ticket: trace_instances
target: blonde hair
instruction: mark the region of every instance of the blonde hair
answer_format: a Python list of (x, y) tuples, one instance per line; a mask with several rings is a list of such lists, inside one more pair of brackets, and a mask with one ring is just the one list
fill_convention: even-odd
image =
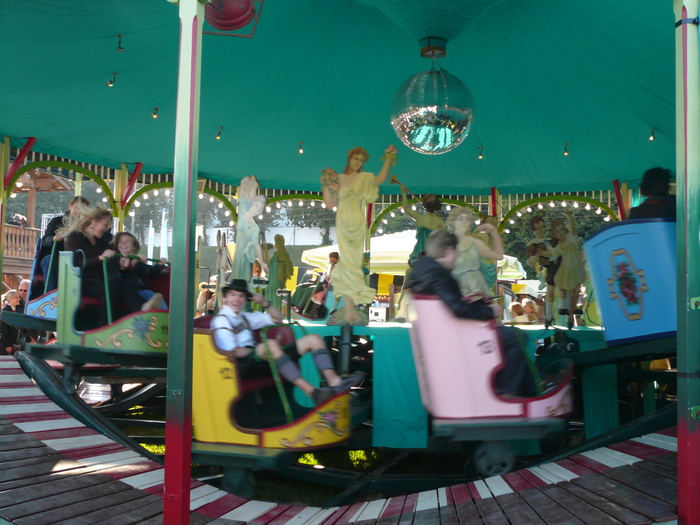
[(528, 306), (530, 307), (534, 310), (535, 314), (537, 311), (537, 307), (536, 302), (530, 299), (527, 299), (522, 302), (523, 306)]
[(88, 208), (80, 211), (80, 215), (76, 218), (69, 218), (70, 220), (63, 227), (59, 229), (57, 233), (66, 238), (72, 232), (77, 231), (85, 235), (87, 229), (93, 221), (98, 220), (109, 219), (111, 224), (112, 217), (113, 218), (111, 210), (103, 208)]
[(472, 208), (468, 207), (456, 207), (451, 210), (448, 215), (447, 219), (445, 223), (445, 227), (450, 233), (454, 233), (454, 224), (461, 215), (469, 215), (474, 222), (478, 219), (478, 215)]
[(2, 303), (3, 306), (9, 303), (10, 299), (11, 299), (16, 296), (19, 297), (19, 293), (17, 289), (13, 289), (8, 291), (1, 297)]
[(522, 304), (518, 302), (512, 302), (509, 306), (509, 308), (512, 314), (517, 317), (518, 316), (524, 315), (524, 310)]

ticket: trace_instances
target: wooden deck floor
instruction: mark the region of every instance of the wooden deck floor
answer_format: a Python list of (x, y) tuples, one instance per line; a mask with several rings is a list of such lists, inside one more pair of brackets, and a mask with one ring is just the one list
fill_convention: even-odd
[[(674, 429), (570, 457), (563, 461), (474, 482), (420, 493), (329, 509), (278, 504), (241, 498), (195, 480), (191, 483), (191, 523), (221, 525), (340, 525), (350, 523), (365, 525), (580, 525), (676, 523), (677, 484), (676, 471), (676, 440)], [(163, 468), (84, 426), (51, 402), (23, 373), (14, 358), (0, 357), (0, 524), (36, 525), (51, 524), (75, 525), (96, 523), (117, 525), (162, 523), (163, 495)]]

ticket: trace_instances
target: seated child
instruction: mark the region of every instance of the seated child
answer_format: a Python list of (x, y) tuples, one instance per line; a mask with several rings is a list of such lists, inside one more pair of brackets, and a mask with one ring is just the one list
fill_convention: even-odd
[(126, 304), (131, 312), (168, 308), (161, 294), (148, 289), (142, 278), (156, 276), (162, 271), (163, 267), (167, 261), (162, 258), (160, 264), (150, 265), (146, 263), (147, 259), (144, 255), (139, 255), (140, 243), (132, 234), (125, 232), (120, 232), (113, 238), (112, 245), (118, 256), (110, 261), (110, 291), (112, 304), (116, 304), (121, 300)]

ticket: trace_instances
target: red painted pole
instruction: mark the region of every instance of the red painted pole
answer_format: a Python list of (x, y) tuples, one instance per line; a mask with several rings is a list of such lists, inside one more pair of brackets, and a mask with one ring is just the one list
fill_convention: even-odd
[(6, 189), (15, 174), (19, 168), (26, 158), (28, 154), (37, 140), (35, 137), (29, 137), (5, 175), (4, 179), (3, 188)]
[(196, 285), (194, 279), (194, 257), (196, 238), (196, 218), (198, 155), (201, 49), (204, 4), (198, 0), (179, 0), (180, 34), (174, 162), (174, 206), (173, 243), (183, 256), (174, 259), (171, 269), (171, 282), (166, 414), (164, 508), (163, 523), (167, 525), (185, 525), (190, 523), (191, 443), (192, 435), (192, 377), (193, 355), (193, 323), (196, 300)]
[(497, 214), (497, 197), (498, 191), (496, 187), (492, 187), (491, 189), (490, 208), (489, 215), (494, 216), (498, 215)]
[(618, 206), (618, 215), (620, 220), (626, 220), (626, 212), (622, 198), (619, 181), (618, 179), (613, 180), (613, 185), (615, 193)]
[(121, 207), (124, 208), (132, 191), (134, 186), (143, 166), (142, 162), (138, 162), (135, 167), (133, 172), (122, 194), (121, 199)]
[(698, 0), (674, 0), (674, 11), (676, 19), (676, 80), (677, 194), (677, 331), (678, 351), (677, 355), (678, 425), (677, 439), (678, 469), (678, 523), (682, 525), (700, 525), (700, 439), (700, 351), (700, 308), (697, 304), (700, 300), (700, 273), (697, 268), (700, 263), (700, 244), (697, 233), (700, 226), (700, 154), (697, 145), (700, 140), (700, 84), (698, 18), (699, 9)]

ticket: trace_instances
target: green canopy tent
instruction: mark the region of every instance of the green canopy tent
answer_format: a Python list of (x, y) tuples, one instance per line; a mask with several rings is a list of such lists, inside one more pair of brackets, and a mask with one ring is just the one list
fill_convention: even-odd
[[(244, 176), (257, 175), (262, 187), (318, 191), (321, 168), (343, 169), (346, 151), (359, 144), (372, 154), (366, 169), (377, 172), (384, 147), (395, 142), (399, 148), (399, 162), (394, 171), (414, 193), (485, 194), (494, 186), (502, 193), (609, 190), (613, 179), (636, 184), (645, 169), (655, 166), (673, 167), (675, 154), (673, 13), (667, 3), (654, 0), (476, 1), (305, 0), (290, 2), (267, 0), (253, 39), (203, 35), (199, 160), (199, 176), (235, 185)], [(19, 148), (30, 135), (38, 138), (33, 150), (118, 169), (121, 163), (143, 162), (142, 173), (172, 173), (179, 30), (178, 7), (164, 0), (120, 0), (55, 2), (42, 0), (34, 2), (9, 1), (0, 3), (0, 48), (4, 49), (0, 78), (0, 133)], [(400, 144), (389, 122), (393, 96), (408, 77), (432, 67), (431, 61), (419, 56), (419, 38), (440, 31), (449, 41), (440, 65), (467, 84), (475, 101), (475, 122), (465, 142), (447, 155), (420, 155)], [(387, 184), (382, 191), (396, 194), (398, 188)], [(562, 155), (567, 142), (570, 156)]]

